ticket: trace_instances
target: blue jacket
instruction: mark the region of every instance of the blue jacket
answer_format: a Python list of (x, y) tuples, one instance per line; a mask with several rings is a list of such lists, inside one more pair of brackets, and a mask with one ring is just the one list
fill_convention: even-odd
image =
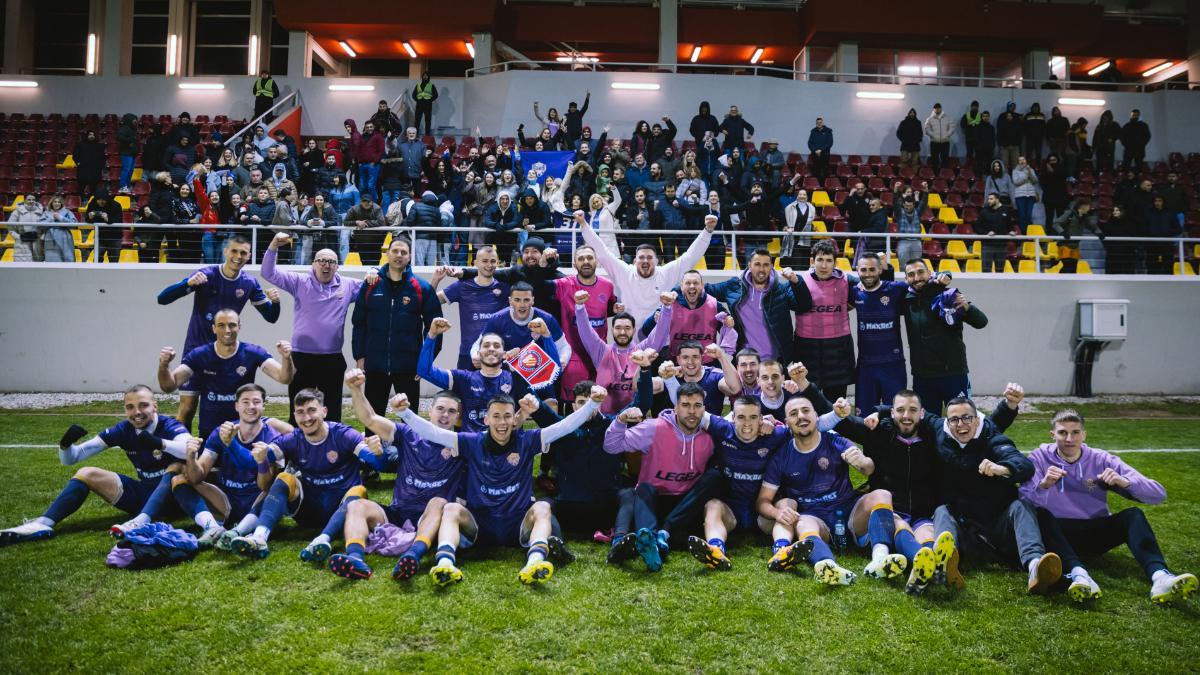
[(635, 189), (642, 186), (649, 180), (650, 170), (648, 164), (640, 168), (630, 163), (626, 170), (626, 178), (631, 189)]
[(352, 207), (360, 202), (360, 193), (356, 186), (352, 185), (343, 185), (341, 189), (331, 190), (327, 193), (327, 198), (331, 205), (340, 216), (344, 216)]
[(388, 264), (379, 269), (379, 281), (374, 285), (363, 284), (356, 301), (352, 319), (352, 355), (354, 359), (364, 359), (364, 370), (393, 374), (407, 372), (414, 374), (424, 338), (433, 320), (442, 316), (441, 305), (431, 285), (413, 275), (411, 268), (405, 270), (400, 281), (392, 281), (388, 276)]
[(810, 135), (808, 141), (808, 147), (810, 151), (814, 152), (818, 150), (824, 151), (827, 156), (832, 147), (833, 141), (833, 136), (832, 129), (826, 126), (819, 129), (815, 127), (810, 131)]
[[(803, 280), (798, 280), (796, 284), (791, 284), (772, 272), (772, 277), (763, 300), (763, 309), (768, 333), (778, 361), (783, 364), (790, 364), (794, 360), (793, 341), (794, 332), (793, 313), (808, 312), (812, 307), (811, 295), (806, 292), (796, 292), (793, 288), (798, 285), (803, 286)], [(705, 284), (705, 291), (728, 306), (734, 319), (739, 336), (738, 349), (744, 347), (746, 334), (739, 312), (741, 306), (749, 297), (748, 271), (718, 284)]]
[(422, 170), (422, 164), (426, 147), (419, 138), (412, 141), (403, 141), (396, 144), (403, 161), (403, 165), (405, 173), (409, 178), (420, 178)]

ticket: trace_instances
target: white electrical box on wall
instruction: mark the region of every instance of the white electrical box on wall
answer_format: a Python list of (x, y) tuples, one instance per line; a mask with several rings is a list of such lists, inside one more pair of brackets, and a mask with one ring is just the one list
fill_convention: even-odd
[(1123, 340), (1127, 338), (1129, 299), (1082, 299), (1077, 301), (1079, 309), (1079, 339), (1112, 341)]

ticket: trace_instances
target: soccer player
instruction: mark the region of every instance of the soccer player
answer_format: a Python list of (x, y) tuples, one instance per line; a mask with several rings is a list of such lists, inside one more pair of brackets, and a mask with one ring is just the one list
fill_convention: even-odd
[(260, 487), (267, 481), (263, 478), (274, 473), (273, 463), (286, 462), (299, 473), (279, 472), (270, 483), (253, 533), (232, 539), (231, 547), (234, 552), (247, 557), (266, 558), (269, 554), (268, 537), (286, 511), (303, 527), (324, 527), (344, 499), (356, 499), (367, 495), (361, 483), (359, 460), (372, 463), (366, 456), (373, 453), (359, 431), (341, 423), (325, 421), (326, 410), (320, 390), (308, 389), (300, 391), (293, 402), (298, 429), (269, 443), (255, 442), (251, 450), (257, 465)]
[(905, 262), (905, 278), (911, 289), (905, 297), (905, 322), (910, 353), (913, 388), (921, 397), (926, 409), (939, 414), (943, 405), (953, 398), (970, 398), (971, 390), (963, 332), (964, 324), (980, 330), (989, 322), (986, 315), (960, 292), (930, 282), (930, 270), (922, 258)]
[(738, 395), (755, 396), (760, 393), (759, 382), (759, 374), (761, 363), (761, 359), (757, 351), (751, 347), (744, 347), (736, 352), (733, 359), (739, 378), (739, 383), (741, 387), (740, 394), (728, 396), (731, 407)]
[[(462, 456), (466, 463), (465, 506), (454, 501), (445, 505), (438, 537), (438, 549), (430, 575), (438, 586), (461, 582), (463, 575), (456, 565), (456, 550), (469, 545), (495, 545), (528, 547), (527, 562), (517, 576), (525, 584), (544, 584), (554, 574), (554, 564), (547, 559), (550, 549), (548, 540), (552, 533), (552, 509), (549, 502), (534, 500), (532, 466), (537, 455), (546, 451), (550, 444), (578, 429), (598, 409), (606, 394), (601, 387), (593, 387), (587, 402), (561, 421), (544, 429), (524, 430), (519, 428), (516, 404), (511, 397), (497, 396), (487, 405), (486, 431), (456, 433), (436, 427), (414, 413), (403, 396), (396, 401), (402, 420), (420, 436), (449, 448)], [(521, 408), (529, 415), (539, 405), (536, 397), (527, 394), (521, 401)]]
[(801, 283), (793, 285), (797, 305), (808, 310), (797, 312), (795, 326), (795, 345), (794, 356), (809, 368), (809, 377), (818, 384), (826, 398), (831, 400), (845, 396), (847, 386), (854, 382), (854, 345), (850, 333), (848, 312), (854, 307), (855, 292), (848, 274), (835, 268), (837, 249), (831, 240), (819, 240), (812, 247), (813, 268), (800, 274)]
[[(496, 280), (508, 284), (510, 288), (517, 283), (524, 281), (534, 289), (534, 306), (553, 315), (556, 311), (553, 293), (554, 287), (544, 282), (563, 277), (557, 266), (557, 250), (547, 247), (544, 240), (536, 236), (530, 236), (522, 247), (519, 264), (495, 270), (493, 275)], [(472, 268), (448, 268), (448, 275), (453, 276), (465, 281), (474, 277), (479, 272)]]
[[(362, 390), (364, 375), (361, 370), (353, 369), (346, 373), (345, 382), (351, 394), (355, 415), (389, 447), (379, 469), (396, 472), (391, 505), (386, 507), (368, 499), (353, 500), (345, 504), (344, 531), (347, 552), (329, 557), (329, 568), (334, 574), (351, 579), (369, 579), (373, 572), (364, 559), (367, 533), (386, 521), (400, 527), (408, 522), (416, 525), (415, 541), (393, 567), (392, 578), (406, 581), (416, 573), (423, 555), (430, 547), (439, 530), (443, 508), (447, 503), (460, 497), (463, 485), (463, 460), (448, 448), (422, 438), (405, 425), (396, 423), (373, 411)], [(462, 401), (455, 393), (443, 389), (433, 397), (430, 409), (430, 421), (435, 427), (452, 432), (459, 420), (462, 410)]]
[(732, 422), (706, 413), (701, 425), (714, 438), (716, 455), (728, 484), (721, 498), (710, 499), (705, 505), (704, 522), (704, 538), (689, 536), (688, 547), (693, 557), (711, 569), (728, 570), (733, 568), (724, 548), (730, 531), (755, 529), (758, 523), (757, 498), (765, 469), (773, 456), (791, 437), (786, 427), (764, 419), (759, 401), (752, 396), (740, 396), (733, 401)]
[(895, 526), (890, 494), (882, 490), (875, 490), (863, 495), (856, 493), (849, 479), (849, 467), (870, 473), (871, 461), (850, 441), (837, 435), (820, 431), (814, 403), (800, 396), (786, 403), (786, 420), (792, 441), (773, 456), (764, 473), (757, 503), (764, 531), (770, 531), (774, 542), (774, 553), (767, 568), (774, 571), (788, 571), (803, 557), (813, 565), (815, 580), (828, 585), (851, 585), (857, 580), (854, 573), (838, 565), (829, 546), (832, 536), (843, 528), (849, 540), (860, 546), (870, 544), (872, 559), (865, 572), (870, 576), (889, 578), (902, 574), (908, 563), (901, 555), (889, 553)]
[[(689, 270), (683, 275), (670, 319), (660, 316), (661, 311), (656, 311), (642, 325), (639, 335), (650, 335), (658, 324), (664, 322), (669, 324), (669, 345), (666, 351), (666, 358), (677, 361), (679, 347), (686, 341), (692, 340), (705, 344), (713, 342), (728, 344), (721, 334), (726, 328), (733, 328), (734, 324), (727, 307), (713, 296), (706, 293), (702, 274), (696, 270)], [(712, 362), (705, 360), (706, 365)]]
[(721, 476), (716, 470), (706, 471), (714, 452), (713, 439), (700, 428), (705, 409), (705, 392), (696, 383), (688, 382), (679, 387), (675, 409), (663, 411), (657, 418), (643, 420), (641, 411), (635, 408), (625, 409), (611, 425), (605, 436), (604, 451), (613, 454), (628, 452), (644, 453), (634, 491), (633, 530), (624, 523), (618, 523), (617, 532), (630, 532), (613, 540), (608, 562), (617, 564), (639, 554), (649, 571), (659, 571), (669, 550), (670, 532), (677, 526), (696, 522), (706, 502), (715, 493)]
[(1033, 476), (1021, 485), (1021, 496), (1035, 505), (1047, 547), (1060, 553), (1070, 581), (1069, 596), (1078, 603), (1099, 598), (1102, 592), (1083, 565), (1082, 556), (1098, 556), (1122, 544), (1127, 546), (1150, 580), (1150, 600), (1156, 604), (1169, 604), (1194, 594), (1198, 587), (1197, 577), (1191, 573), (1174, 574), (1168, 569), (1157, 540), (1142, 510), (1131, 506), (1114, 515), (1109, 511), (1107, 493), (1112, 492), (1139, 503), (1158, 504), (1166, 500), (1166, 491), (1160, 483), (1145, 476), (1114, 455), (1086, 444), (1087, 436), (1082, 415), (1070, 409), (1057, 412), (1051, 423), (1053, 442), (1040, 445), (1030, 456), (1034, 469)]
[[(680, 346), (678, 366), (667, 360), (660, 367), (659, 374), (669, 395), (673, 401), (677, 400), (676, 391), (684, 383), (693, 383), (698, 385), (705, 394), (704, 404), (705, 410), (717, 416), (722, 414), (726, 396), (737, 396), (741, 390), (741, 377), (726, 351), (716, 344), (711, 343), (705, 347), (694, 341), (690, 341)], [(706, 355), (719, 362), (720, 369), (702, 365), (702, 355)]]
[[(243, 272), (243, 267), (250, 261), (251, 243), (244, 235), (234, 234), (225, 240), (223, 251), (223, 265), (212, 265), (201, 268), (185, 279), (162, 290), (158, 296), (158, 304), (168, 305), (190, 294), (195, 294), (184, 345), (185, 354), (212, 341), (211, 327), (218, 309), (230, 308), (240, 314), (247, 302), (251, 303), (268, 322), (275, 323), (281, 315), (278, 290), (270, 289), (264, 293), (257, 279)], [(180, 397), (180, 405), (176, 417), (189, 429), (196, 411), (197, 397), (190, 387), (183, 387)]]
[(283, 384), (289, 384), (294, 372), (291, 356), (291, 344), (286, 341), (279, 341), (275, 344), (281, 360), (275, 360), (263, 347), (239, 341), (240, 319), (235, 310), (223, 309), (215, 313), (211, 329), (216, 337), (215, 341), (185, 353), (179, 366), (172, 370), (168, 367), (175, 356), (175, 350), (168, 346), (160, 351), (157, 377), (160, 387), (165, 394), (178, 390), (203, 397), (199, 425), (199, 437), (206, 439), (222, 422), (237, 420), (239, 415), (235, 409), (236, 393), (240, 386), (254, 381), (257, 370), (261, 367), (265, 374)]
[[(250, 383), (239, 386), (235, 394), (236, 421), (224, 421), (209, 434), (201, 449), (198, 438), (195, 447), (189, 445), (184, 472), (172, 479), (172, 492), (179, 505), (204, 531), (197, 541), (203, 549), (215, 545), (226, 550), (234, 537), (250, 532), (257, 523), (257, 510), (265, 493), (259, 486), (257, 468), (249, 449), (256, 442), (271, 443), (281, 434), (291, 433), (294, 429), (285, 422), (263, 416), (266, 398), (265, 389), (258, 384)], [(219, 524), (205, 502), (212, 504), (225, 513), (224, 522), (229, 528)], [(215, 485), (204, 482), (214, 468), (217, 472)], [(215, 498), (211, 490), (219, 490)]]
[[(498, 262), (495, 246), (485, 245), (476, 249), (475, 258), (478, 274), (472, 278), (456, 281), (442, 291), (437, 291), (437, 297), (443, 304), (458, 303), (460, 334), (459, 356), (457, 368), (463, 370), (474, 368), (470, 351), (481, 333), (488, 318), (507, 307), (510, 285), (494, 278)], [(433, 272), (432, 287), (436, 290), (450, 270), (441, 266)]]
[(575, 211), (574, 216), (585, 242), (593, 248), (600, 263), (608, 273), (625, 308), (635, 319), (639, 327), (650, 316), (658, 305), (658, 295), (663, 290), (674, 288), (679, 282), (686, 271), (693, 268), (708, 247), (718, 220), (715, 216), (705, 216), (703, 229), (682, 256), (660, 267), (657, 253), (652, 245), (644, 244), (637, 247), (633, 265), (627, 264), (616, 254), (607, 248), (581, 211)]
[(635, 329), (633, 316), (626, 313), (619, 313), (612, 319), (614, 344), (607, 344), (604, 336), (597, 331), (587, 310), (590, 294), (588, 290), (575, 291), (573, 298), (575, 305), (574, 326), (580, 339), (582, 349), (587, 353), (596, 370), (596, 383), (610, 392), (601, 411), (607, 414), (615, 414), (630, 404), (634, 397), (634, 391), (638, 377), (638, 365), (633, 363), (630, 357), (634, 352), (643, 352), (648, 349), (656, 352), (662, 349), (666, 341), (676, 297), (674, 291), (660, 294), (662, 321), (646, 339), (634, 344)]
[[(453, 391), (462, 401), (462, 427), (464, 431), (475, 432), (484, 430), (488, 403), (493, 397), (501, 395), (522, 397), (530, 391), (527, 382), (520, 376), (507, 369), (505, 346), (503, 339), (495, 333), (484, 333), (478, 340), (479, 369), (459, 369), (448, 371), (432, 365), (436, 355), (436, 339), (451, 328), (451, 323), (445, 319), (440, 318), (433, 321), (422, 347), (417, 366), (418, 375), (423, 379), (442, 389)], [(556, 353), (553, 343), (546, 337), (539, 337), (539, 345), (552, 355)]]
[[(555, 362), (561, 366), (571, 360), (572, 351), (559, 324), (549, 313), (534, 307), (533, 287), (526, 282), (518, 282), (512, 286), (509, 296), (509, 308), (490, 317), (484, 325), (481, 335), (492, 333), (499, 335), (508, 347), (520, 349), (533, 340), (533, 331), (537, 329), (539, 335), (548, 336), (556, 347)], [(478, 338), (471, 351), (473, 357), (478, 356)]]
[[(972, 552), (997, 554), (1005, 558), (1017, 558), (1028, 573), (1027, 592), (1037, 594), (1047, 594), (1061, 577), (1061, 559), (1056, 553), (1046, 551), (1033, 507), (1019, 498), (1017, 486), (1033, 477), (1034, 465), (1015, 446), (1011, 440), (988, 425), (970, 398), (958, 397), (949, 401), (945, 420), (938, 418), (933, 425), (938, 452), (941, 505), (934, 511), (934, 524), (938, 537), (948, 532), (964, 555)], [(960, 536), (960, 523), (971, 523), (964, 536)]]
[(858, 258), (857, 269), (860, 282), (852, 288), (857, 321), (857, 377), (855, 391), (855, 404), (859, 415), (868, 415), (880, 402), (891, 402), (898, 391), (906, 388), (907, 376), (900, 327), (908, 285), (904, 281), (881, 280), (881, 270), (887, 270), (887, 259), (881, 254), (867, 253)]
[(115, 536), (150, 522), (150, 516), (157, 515), (170, 500), (170, 483), (169, 468), (185, 457), (189, 433), (177, 419), (159, 415), (152, 391), (145, 385), (137, 384), (126, 390), (123, 401), (126, 419), (82, 443), (77, 443), (87, 432), (75, 424), (65, 433), (59, 444), (59, 460), (66, 467), (84, 461), (111, 447), (120, 447), (133, 465), (137, 478), (90, 466), (78, 470), (43, 515), (19, 526), (0, 531), (0, 546), (53, 537), (55, 525), (80, 508), (90, 492), (94, 492), (111, 505), (130, 514), (138, 514), (136, 519), (112, 528)]

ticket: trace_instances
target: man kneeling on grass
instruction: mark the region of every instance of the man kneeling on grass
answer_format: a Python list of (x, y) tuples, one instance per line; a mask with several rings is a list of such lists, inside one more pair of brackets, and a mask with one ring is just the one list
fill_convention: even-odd
[(1142, 510), (1136, 507), (1127, 508), (1114, 515), (1108, 509), (1107, 495), (1110, 490), (1130, 500), (1156, 505), (1166, 500), (1166, 491), (1160, 483), (1146, 477), (1112, 454), (1087, 446), (1083, 417), (1072, 409), (1057, 412), (1052, 421), (1052, 443), (1043, 444), (1029, 456), (1035, 468), (1032, 477), (1020, 486), (1022, 497), (1036, 506), (1038, 518), (1047, 547), (1061, 556), (1071, 582), (1067, 592), (1076, 603), (1097, 599), (1102, 593), (1084, 566), (1080, 556), (1098, 556), (1122, 544), (1127, 546), (1151, 582), (1150, 598), (1155, 604), (1166, 604), (1186, 598), (1197, 590), (1197, 577), (1190, 573), (1172, 574), (1167, 568), (1156, 538)]
[[(429, 573), (437, 585), (446, 586), (463, 580), (463, 572), (455, 565), (457, 549), (477, 544), (528, 547), (527, 563), (517, 577), (524, 584), (543, 584), (553, 576), (554, 566), (547, 558), (550, 553), (549, 539), (554, 528), (550, 502), (534, 500), (532, 464), (538, 455), (547, 451), (553, 442), (573, 432), (590, 419), (608, 394), (599, 386), (591, 388), (590, 400), (562, 420), (544, 429), (521, 430), (516, 401), (507, 396), (495, 396), (488, 402), (484, 420), (487, 431), (474, 433), (458, 433), (437, 427), (411, 410), (407, 397), (402, 395), (392, 401), (403, 422), (421, 437), (448, 448), (466, 460), (465, 505), (449, 501), (443, 508), (435, 565)], [(522, 416), (532, 415), (540, 403), (531, 393), (520, 401)]]

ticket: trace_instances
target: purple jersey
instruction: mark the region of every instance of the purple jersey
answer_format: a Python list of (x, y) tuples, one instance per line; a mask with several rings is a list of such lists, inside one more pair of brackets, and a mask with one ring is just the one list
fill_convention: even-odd
[(541, 430), (518, 430), (507, 447), (499, 447), (487, 433), (459, 433), (459, 454), (466, 460), (467, 474), (465, 497), (468, 509), (490, 518), (514, 517), (524, 513), (534, 501), (532, 468), (534, 460), (542, 451)]
[(162, 450), (151, 446), (150, 442), (141, 438), (143, 432), (164, 441), (173, 440), (179, 435), (188, 433), (181, 423), (171, 417), (158, 415), (155, 423), (142, 430), (136, 429), (127, 419), (99, 433), (99, 437), (108, 447), (119, 447), (125, 451), (140, 480), (156, 479), (164, 475), (169, 465), (180, 460), (167, 454)]
[(744, 527), (753, 524), (756, 513), (756, 502), (766, 468), (771, 459), (791, 437), (786, 427), (777, 426), (770, 435), (757, 437), (750, 443), (743, 442), (736, 436), (734, 424), (718, 416), (710, 415), (707, 432), (713, 437), (716, 453), (728, 482), (728, 495), (726, 502), (736, 517), (739, 525)]
[(448, 302), (459, 303), (460, 331), (461, 338), (459, 351), (460, 355), (469, 356), (471, 346), (481, 334), (484, 325), (492, 315), (507, 308), (510, 288), (507, 283), (496, 281), (487, 286), (480, 286), (475, 279), (463, 281), (456, 281), (442, 291)]
[(241, 342), (234, 354), (228, 358), (217, 355), (214, 342), (185, 353), (181, 363), (191, 369), (192, 375), (186, 385), (186, 392), (200, 396), (199, 437), (205, 438), (224, 421), (236, 421), (238, 417), (235, 407), (237, 389), (245, 384), (253, 383), (258, 368), (272, 356), (259, 345)]
[(210, 451), (216, 455), (214, 466), (218, 472), (217, 484), (229, 499), (235, 512), (246, 513), (261, 491), (257, 483), (257, 465), (250, 453), (250, 448), (255, 442), (273, 443), (281, 436), (267, 424), (267, 418), (263, 417), (261, 430), (255, 437), (243, 443), (236, 432), (228, 447), (220, 440), (219, 429), (214, 429), (207, 438), (205, 444), (205, 451)]
[(301, 430), (296, 429), (292, 434), (278, 438), (275, 444), (283, 454), (287, 463), (300, 471), (300, 480), (305, 489), (321, 493), (333, 493), (344, 495), (349, 488), (362, 484), (356, 450), (363, 441), (363, 435), (352, 427), (336, 422), (326, 422), (328, 432), (324, 440), (316, 444), (310, 443)]
[(821, 431), (821, 440), (817, 447), (809, 452), (799, 452), (793, 443), (785, 444), (772, 458), (763, 474), (763, 485), (780, 489), (777, 498), (788, 497), (796, 500), (800, 512), (810, 509), (820, 509), (824, 506), (846, 502), (854, 497), (854, 489), (849, 477), (848, 464), (842, 459), (841, 454), (855, 445), (839, 435)]
[(219, 265), (210, 265), (197, 270), (208, 278), (208, 282), (193, 288), (194, 302), (185, 340), (184, 354), (213, 341), (214, 337), (212, 326), (214, 316), (219, 310), (227, 308), (236, 310), (240, 315), (248, 301), (258, 305), (269, 302), (257, 279), (241, 271), (233, 280), (224, 276)]
[(464, 465), (461, 458), (453, 454), (450, 449), (421, 438), (405, 424), (397, 424), (395, 435), (391, 441), (392, 447), (388, 448), (389, 461), (396, 465), (396, 480), (394, 485), (392, 505), (406, 512), (422, 512), (431, 499), (438, 497), (453, 501), (461, 495)]
[(858, 342), (858, 363), (859, 367), (900, 363), (905, 362), (900, 330), (900, 318), (903, 313), (903, 303), (908, 287), (907, 283), (899, 281), (884, 281), (873, 291), (865, 291), (861, 285), (854, 287)]
[(696, 383), (705, 391), (704, 406), (706, 411), (716, 416), (720, 416), (723, 410), (725, 399), (725, 394), (721, 392), (719, 384), (724, 378), (723, 370), (703, 365), (701, 378)]
[[(463, 430), (469, 432), (485, 431), (484, 420), (486, 415), (488, 401), (495, 396), (504, 395), (518, 400), (530, 391), (524, 379), (508, 370), (502, 370), (497, 376), (488, 377), (476, 370), (452, 370), (452, 391), (461, 398), (463, 406), (462, 425)], [(435, 385), (442, 386), (439, 382), (434, 381)]]

